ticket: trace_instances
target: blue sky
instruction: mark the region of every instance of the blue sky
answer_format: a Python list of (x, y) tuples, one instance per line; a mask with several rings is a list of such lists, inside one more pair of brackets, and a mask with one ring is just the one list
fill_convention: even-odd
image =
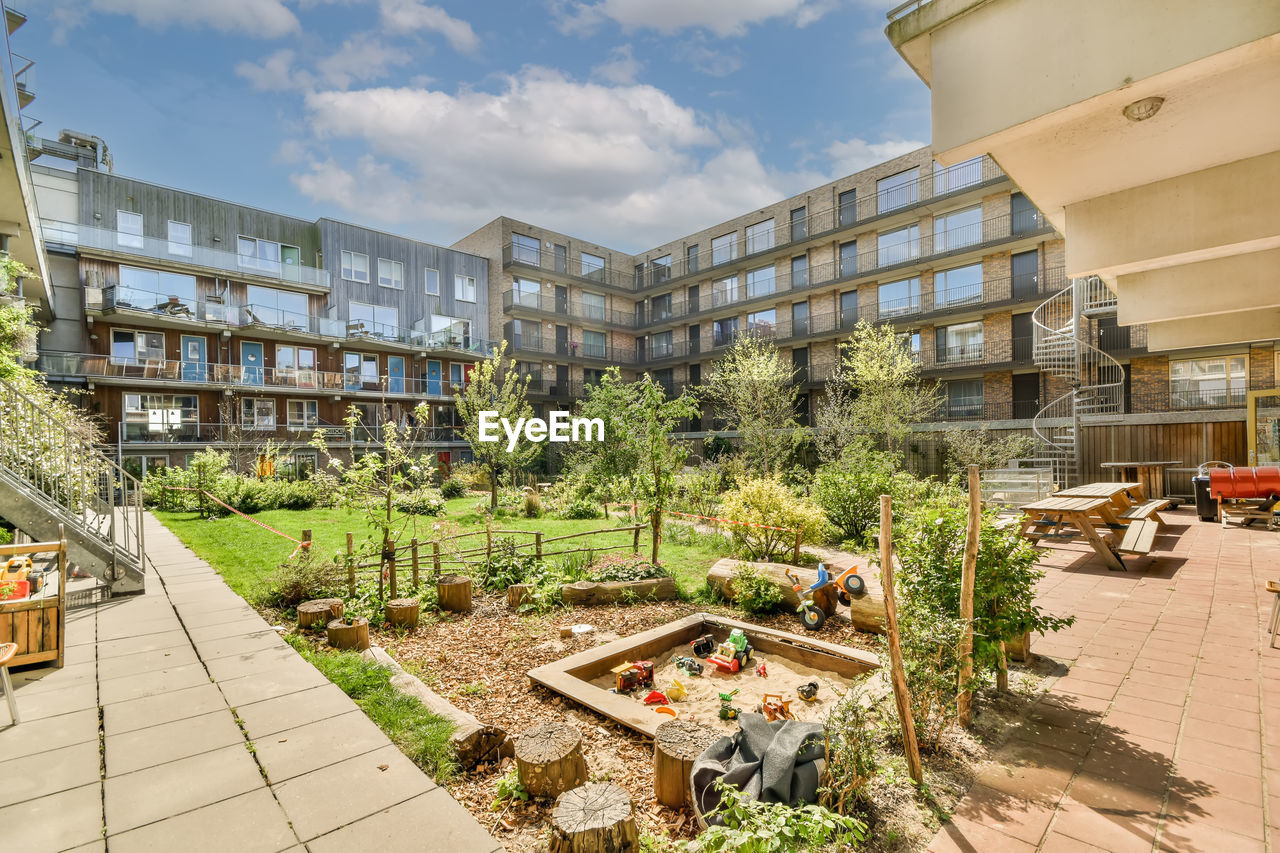
[(920, 146), (929, 139), (929, 95), (882, 35), (888, 3), (877, 0), (530, 0), (524, 3), (374, 0), (47, 0), (24, 9), (30, 23), (11, 38), (11, 48), (38, 61), (37, 100), (26, 112), (43, 120), (45, 136), (67, 127), (101, 136), (111, 145), (117, 172), (305, 217), (332, 216), (448, 245), (501, 213), (628, 251), (647, 248)]

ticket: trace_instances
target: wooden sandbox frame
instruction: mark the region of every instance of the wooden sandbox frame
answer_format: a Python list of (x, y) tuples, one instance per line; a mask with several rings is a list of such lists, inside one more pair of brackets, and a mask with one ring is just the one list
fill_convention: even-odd
[(851, 678), (880, 667), (878, 656), (866, 651), (705, 613), (696, 613), (674, 622), (580, 652), (527, 672), (532, 681), (651, 738), (655, 737), (658, 726), (668, 718), (640, 705), (631, 697), (615, 694), (589, 683), (619, 664), (630, 661), (654, 658), (680, 645), (686, 645), (703, 634), (710, 633), (719, 641), (724, 641), (733, 628), (744, 630), (756, 651), (781, 657), (815, 668), (827, 670), (845, 678)]

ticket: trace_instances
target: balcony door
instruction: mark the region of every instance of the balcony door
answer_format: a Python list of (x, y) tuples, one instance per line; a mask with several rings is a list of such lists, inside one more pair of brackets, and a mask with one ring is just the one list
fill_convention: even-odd
[(1038, 268), (1038, 254), (1035, 250), (1014, 254), (1011, 257), (1012, 289), (1014, 299), (1022, 299), (1037, 296), (1039, 275)]
[(440, 396), (442, 392), (442, 366), (440, 361), (436, 360), (427, 361), (426, 377), (427, 383), (426, 393), (431, 396)]
[(188, 382), (207, 382), (207, 340), (202, 336), (193, 336), (183, 335), (181, 339), (182, 355), (182, 380)]
[(240, 354), (242, 372), (241, 379), (242, 384), (260, 386), (264, 384), (264, 355), (263, 344), (258, 342), (241, 341)]
[(387, 356), (388, 393), (405, 394), (405, 358), (401, 356)]

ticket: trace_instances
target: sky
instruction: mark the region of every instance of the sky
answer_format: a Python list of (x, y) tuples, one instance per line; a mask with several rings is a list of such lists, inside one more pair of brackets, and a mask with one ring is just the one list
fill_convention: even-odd
[(63, 127), (98, 135), (108, 142), (118, 173), (306, 218), (329, 216), (447, 246), (501, 214), (635, 253), (920, 147), (929, 139), (929, 94), (882, 34), (891, 0), (472, 0), (28, 0), (11, 0), (30, 22), (10, 38), (11, 49), (37, 61), (36, 96), (26, 114), (44, 121), (37, 133), (54, 138)]

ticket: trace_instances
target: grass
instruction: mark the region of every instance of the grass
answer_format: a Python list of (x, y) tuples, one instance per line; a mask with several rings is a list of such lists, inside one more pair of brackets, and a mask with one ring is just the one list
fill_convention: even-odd
[(442, 784), (446, 783), (458, 770), (451, 739), (455, 727), (452, 721), (431, 711), (417, 699), (400, 692), (391, 685), (391, 674), (389, 670), (365, 658), (358, 652), (318, 652), (304, 640), (295, 636), (287, 638), (295, 649), (349, 696), (407, 757)]
[[(201, 519), (196, 512), (155, 512), (156, 516), (190, 548), (210, 563), (238, 594), (255, 601), (263, 582), (296, 547), (294, 543), (235, 515), (213, 520)], [(324, 558), (345, 550), (346, 532), (353, 532), (357, 546), (371, 534), (363, 516), (344, 509), (320, 508), (309, 510), (277, 510), (258, 513), (253, 518), (298, 539), (306, 528), (312, 531), (313, 553)], [(683, 595), (690, 595), (704, 586), (707, 569), (724, 554), (721, 544), (712, 536), (682, 535), (679, 543), (665, 536), (659, 557), (675, 577)], [(505, 530), (542, 531), (546, 538), (593, 530), (610, 531), (622, 523), (619, 519), (568, 520), (546, 517), (536, 519), (496, 518), (493, 527)], [(475, 507), (485, 499), (472, 495), (446, 501), (446, 514), (435, 518), (417, 517), (415, 533), (422, 543), (432, 539), (432, 522), (445, 521), (458, 526), (458, 532), (483, 531), (483, 519)], [(603, 532), (564, 543), (568, 548), (630, 544), (630, 534)], [(647, 554), (652, 544), (646, 531), (640, 539), (640, 551)], [(430, 549), (423, 548), (422, 567), (430, 568)], [(559, 550), (559, 543), (548, 543), (545, 551)], [(465, 547), (484, 542), (479, 537)]]

